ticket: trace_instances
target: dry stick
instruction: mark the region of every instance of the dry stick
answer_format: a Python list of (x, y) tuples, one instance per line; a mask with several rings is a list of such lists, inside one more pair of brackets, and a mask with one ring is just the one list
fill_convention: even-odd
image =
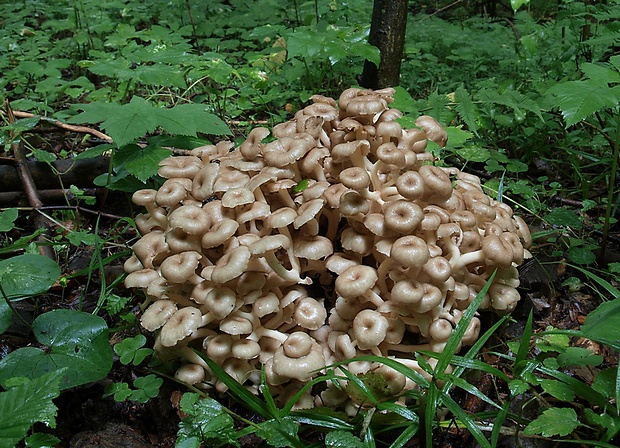
[[(38, 193), (37, 189), (27, 165), (27, 160), (23, 143), (21, 142), (11, 144), (11, 150), (17, 162), (16, 168), (24, 189), (26, 195), (30, 204), (37, 212), (34, 218), (34, 223), (36, 228), (42, 228), (47, 229), (48, 223), (44, 217), (40, 214), (39, 210), (43, 205)], [(44, 233), (37, 237), (36, 241), (40, 243), (38, 247), (41, 254), (54, 260), (54, 253), (51, 247), (45, 244)], [(5, 104), (6, 106), (9, 122), (14, 124), (15, 118), (8, 99)]]
[[(91, 134), (100, 139), (112, 142), (112, 138), (105, 134), (101, 132), (91, 128), (83, 126), (77, 126), (64, 123), (57, 120), (42, 116), (41, 115), (41, 119), (63, 129), (74, 132)], [(1, 111), (2, 115), (8, 115), (11, 122), (13, 122), (15, 117), (20, 118), (33, 118), (37, 116), (37, 115), (26, 112), (18, 111), (12, 111), (7, 103), (6, 105), (8, 113)], [(10, 116), (14, 116), (13, 120), (11, 120)]]

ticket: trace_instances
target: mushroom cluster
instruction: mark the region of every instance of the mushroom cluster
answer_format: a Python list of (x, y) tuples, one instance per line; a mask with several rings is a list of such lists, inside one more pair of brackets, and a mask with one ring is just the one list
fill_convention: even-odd
[[(429, 140), (444, 146), (448, 137), (444, 129), (429, 115), (418, 118), (415, 129), (403, 129), (396, 120), (403, 114), (390, 106), (394, 89), (373, 90), (351, 89), (344, 91), (338, 101), (318, 94), (291, 120), (272, 129), (255, 128), (238, 148), (228, 142), (194, 149), (190, 155), (165, 158), (158, 173), (167, 179), (159, 190), (139, 190), (132, 199), (147, 210), (135, 219), (142, 236), (125, 265), (127, 288), (141, 288), (152, 302), (141, 316), (142, 327), (156, 333), (155, 351), (164, 359), (181, 357), (190, 362), (179, 369), (176, 376), (185, 382), (224, 391), (227, 386), (216, 380), (193, 348), (200, 349), (247, 388), (257, 390), (262, 365), (275, 396), (286, 399), (327, 365), (363, 354), (390, 357), (420, 371), (411, 353), (423, 349), (440, 352), (466, 309), (494, 271), (498, 271), (481, 307), (504, 313), (513, 309), (519, 297), (517, 269), (531, 240), (527, 224), (506, 205), (485, 195), (478, 177), (439, 165), (426, 147)], [(387, 378), (392, 394), (413, 386), (393, 370), (364, 361), (348, 365), (355, 374), (376, 371)], [(303, 406), (345, 404), (349, 398), (342, 390), (329, 386), (320, 393), (304, 397)], [(478, 337), (480, 322), (474, 317), (461, 343), (472, 344)]]

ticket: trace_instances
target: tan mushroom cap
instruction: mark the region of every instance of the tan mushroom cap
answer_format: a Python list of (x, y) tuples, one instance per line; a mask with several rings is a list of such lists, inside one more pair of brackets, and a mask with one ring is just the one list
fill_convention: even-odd
[(149, 331), (154, 331), (162, 327), (178, 310), (176, 303), (171, 300), (158, 300), (149, 306), (142, 316), (140, 320), (142, 327)]
[(192, 307), (185, 307), (175, 312), (162, 327), (160, 335), (161, 344), (165, 347), (171, 347), (177, 344), (178, 342), (191, 335), (198, 329), (202, 322), (202, 315), (199, 309)]

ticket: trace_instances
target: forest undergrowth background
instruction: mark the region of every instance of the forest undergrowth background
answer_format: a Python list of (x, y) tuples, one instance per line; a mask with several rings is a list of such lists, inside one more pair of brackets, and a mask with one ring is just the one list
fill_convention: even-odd
[(295, 411), (275, 407), (267, 394), (256, 397), (231, 383), (229, 395), (206, 397), (171, 380), (175, 368), (154, 358), (149, 334), (142, 335), (138, 323), (143, 298), (123, 288), (122, 264), (137, 238), (131, 192), (161, 185), (157, 164), (165, 157), (228, 138), (240, 144), (251, 128), (288, 121), (316, 93), (337, 98), (342, 90), (357, 85), (365, 59), (378, 63), (379, 51), (367, 43), (373, 1), (240, 1), (122, 0), (0, 1), (0, 143), (0, 385), (0, 446), (238, 446), (569, 446), (618, 447), (620, 382), (618, 367), (620, 311), (620, 248), (618, 166), (620, 135), (620, 1), (411, 2), (401, 76), (393, 105), (405, 114), (400, 123), (411, 128), (419, 114), (433, 115), (449, 132), (448, 146), (431, 150), (444, 163), (481, 177), (487, 194), (510, 204), (532, 226), (532, 258), (521, 267), (521, 302), (512, 317), (485, 317), (482, 341), (459, 355), (444, 354), (445, 362), (457, 367), (451, 375), (430, 372), (434, 380), (419, 385), (417, 403), (399, 409), (369, 378), (352, 379), (370, 404), (353, 417), (330, 410)]

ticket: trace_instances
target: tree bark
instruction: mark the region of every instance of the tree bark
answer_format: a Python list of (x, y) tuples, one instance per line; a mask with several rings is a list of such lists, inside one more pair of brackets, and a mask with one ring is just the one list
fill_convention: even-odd
[(369, 43), (379, 48), (381, 52), (380, 67), (367, 60), (365, 64), (360, 84), (365, 88), (377, 89), (399, 85), (401, 63), (403, 54), (407, 16), (407, 0), (374, 0), (373, 12), (369, 37)]

